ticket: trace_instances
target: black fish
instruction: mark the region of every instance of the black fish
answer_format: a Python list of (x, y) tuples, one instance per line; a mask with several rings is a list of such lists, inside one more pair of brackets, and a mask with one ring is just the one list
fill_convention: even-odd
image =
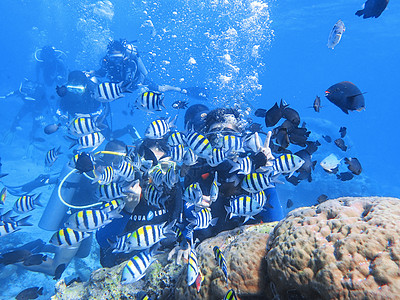
[(326, 142), (331, 143), (332, 142), (332, 138), (330, 136), (324, 135), (322, 136)]
[(348, 168), (352, 173), (356, 175), (360, 175), (362, 171), (362, 168), (360, 163), (357, 158), (345, 158), (345, 162), (348, 166)]
[(289, 139), (291, 143), (302, 147), (306, 147), (306, 142), (308, 137), (303, 135), (299, 135), (293, 134), (292, 133), (289, 135)]
[(175, 101), (172, 105), (172, 108), (177, 109), (186, 109), (189, 102), (188, 101), (184, 101), (178, 100), (179, 101)]
[(30, 287), (32, 288), (28, 288), (22, 291), (17, 295), (15, 299), (18, 300), (23, 300), (36, 299), (40, 296), (38, 295), (43, 295), (43, 287), (39, 288), (40, 287)]
[(302, 136), (308, 137), (309, 136), (311, 132), (307, 131), (307, 128), (303, 127), (293, 127), (290, 131), (289, 133), (292, 134)]
[(267, 127), (272, 127), (276, 125), (280, 120), (283, 116), (283, 111), (287, 106), (282, 99), (279, 107), (277, 103), (275, 103), (275, 105), (266, 112), (265, 117), (265, 123)]
[(285, 176), (286, 180), (296, 186), (300, 183), (300, 180), (294, 175), (293, 175), (290, 177), (286, 176), (286, 178)]
[(319, 146), (321, 146), (321, 145), (318, 140), (314, 142), (310, 141), (306, 141), (307, 147), (304, 149), (311, 155), (316, 152)]
[(48, 134), (49, 135), (54, 133), (58, 130), (61, 125), (60, 123), (58, 124), (51, 124), (47, 125), (44, 129), (44, 133)]
[(11, 251), (10, 252), (2, 254), (0, 259), (0, 263), (4, 264), (5, 265), (13, 264), (15, 263), (24, 261), (27, 257), (31, 256), (32, 254), (29, 250), (21, 249), (17, 250)]
[(322, 194), (317, 198), (317, 202), (320, 204), (326, 201), (327, 201), (328, 197), (327, 195), (323, 194)]
[(367, 0), (364, 5), (364, 8), (361, 10), (359, 10), (354, 14), (358, 16), (363, 16), (364, 19), (373, 17), (378, 18), (386, 8), (389, 2), (389, 0)]
[(295, 129), (295, 125), (293, 125), (293, 123), (288, 120), (286, 120), (278, 127), (282, 128), (286, 128), (287, 130), (287, 132), (291, 132), (294, 127)]
[(347, 181), (351, 180), (354, 176), (351, 172), (344, 172), (340, 173), (336, 175), (338, 179), (340, 179), (342, 181)]
[(341, 138), (344, 138), (345, 137), (347, 132), (347, 128), (345, 127), (340, 127), (339, 133), (341, 134)]
[(296, 152), (295, 154), (304, 160), (304, 161), (303, 165), (296, 171), (300, 174), (297, 177), (298, 180), (303, 180), (307, 179), (308, 183), (312, 181), (312, 177), (311, 174), (314, 169), (317, 162), (318, 161), (312, 161), (312, 155), (305, 150), (303, 149), (301, 150)]
[(266, 109), (257, 109), (254, 114), (255, 114), (256, 118), (257, 117), (265, 118), (267, 111)]
[(315, 112), (319, 112), (321, 107), (321, 101), (319, 96), (316, 96), (316, 97), (313, 103), (313, 108)]
[(60, 279), (66, 267), (66, 265), (65, 264), (62, 264), (58, 265), (55, 271), (55, 273), (53, 279), (56, 280)]
[(23, 265), (28, 266), (36, 265), (40, 265), (42, 262), (47, 260), (47, 255), (39, 254), (35, 254), (28, 257), (24, 260)]
[(294, 203), (293, 202), (291, 199), (288, 199), (286, 207), (288, 208), (292, 207)]
[(348, 114), (349, 109), (351, 111), (357, 110), (358, 111), (365, 109), (365, 102), (363, 94), (359, 89), (359, 88), (352, 83), (348, 81), (344, 81), (334, 85), (330, 87), (325, 91), (325, 95), (328, 99), (330, 101), (337, 106), (344, 112)]
[(252, 123), (251, 125), (247, 127), (247, 131), (248, 130), (253, 133), (258, 132), (262, 132), (262, 125), (259, 123)]
[(283, 110), (282, 114), (283, 118), (284, 118), (294, 124), (296, 127), (300, 125), (300, 117), (297, 111), (289, 107), (287, 107)]
[(344, 140), (340, 138), (338, 139), (337, 139), (334, 141), (335, 145), (341, 149), (343, 151), (347, 151), (347, 145), (346, 147)]
[(93, 163), (93, 159), (91, 155), (85, 152), (83, 152), (79, 154), (75, 164), (75, 167), (78, 171), (83, 172), (88, 172), (93, 171), (94, 167)]
[(284, 128), (279, 128), (277, 133), (275, 137), (276, 139), (277, 144), (279, 144), (282, 148), (286, 149), (289, 145), (290, 143), (288, 134), (286, 129)]

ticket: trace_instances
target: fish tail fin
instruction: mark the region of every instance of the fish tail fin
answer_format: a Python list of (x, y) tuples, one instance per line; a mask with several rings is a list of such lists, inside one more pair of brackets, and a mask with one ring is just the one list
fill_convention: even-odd
[(34, 205), (41, 207), (43, 207), (43, 206), (40, 202), (41, 193), (39, 193), (35, 198), (33, 201)]
[(78, 144), (78, 139), (73, 138), (69, 136), (65, 136), (65, 139), (70, 142), (72, 143), (70, 145), (69, 148), (70, 149), (76, 145)]
[(17, 221), (16, 222), (18, 226), (32, 226), (34, 225), (26, 221), (32, 216), (30, 215), (28, 216), (23, 218)]

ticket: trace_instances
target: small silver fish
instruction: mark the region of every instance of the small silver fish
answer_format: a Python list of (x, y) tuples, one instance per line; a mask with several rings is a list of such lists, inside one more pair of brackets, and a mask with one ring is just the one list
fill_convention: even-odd
[(331, 31), (329, 36), (327, 45), (329, 49), (334, 49), (334, 47), (340, 42), (343, 32), (344, 34), (345, 28), (343, 21), (339, 20), (338, 20)]

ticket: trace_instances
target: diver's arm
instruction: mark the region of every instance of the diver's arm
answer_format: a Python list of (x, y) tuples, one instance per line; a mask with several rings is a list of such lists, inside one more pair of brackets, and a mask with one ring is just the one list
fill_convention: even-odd
[(145, 78), (148, 74), (148, 72), (143, 62), (139, 56), (137, 59), (137, 61), (138, 69), (141, 75), (142, 74)]

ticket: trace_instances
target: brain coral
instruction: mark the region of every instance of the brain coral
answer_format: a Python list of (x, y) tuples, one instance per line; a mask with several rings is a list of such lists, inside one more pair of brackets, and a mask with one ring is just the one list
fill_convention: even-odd
[(269, 239), (267, 259), (268, 276), (270, 281), (270, 286), (274, 288), (281, 299), (290, 299), (292, 294), (304, 299), (400, 299), (400, 200), (393, 198), (370, 197), (366, 198), (351, 198), (347, 197), (328, 201), (315, 207), (295, 209), (282, 221), (275, 228)]

